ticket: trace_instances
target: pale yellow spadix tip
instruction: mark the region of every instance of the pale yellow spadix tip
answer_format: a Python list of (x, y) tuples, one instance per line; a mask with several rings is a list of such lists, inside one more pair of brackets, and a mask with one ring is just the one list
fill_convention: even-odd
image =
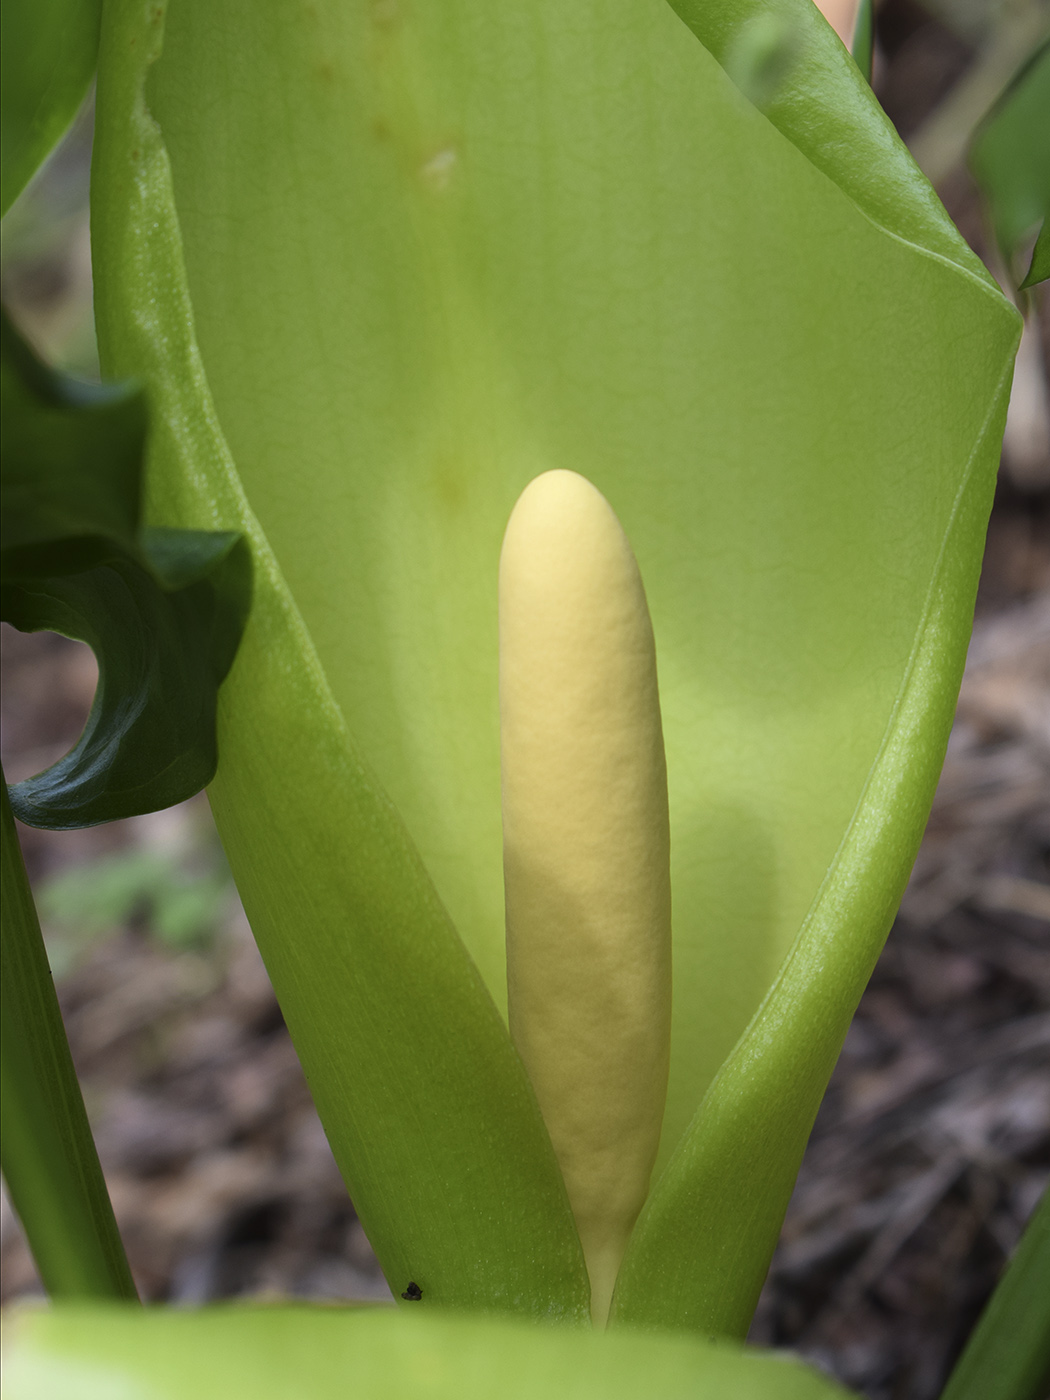
[(531, 1079), (563, 1173), (591, 1276), (593, 1320), (603, 1326), (628, 1236), (648, 1191), (664, 1110), (668, 1066), (671, 990), (669, 840), (666, 777), (652, 629), (641, 579), (631, 547), (610, 505), (588, 481), (571, 471), (552, 471), (534, 480), (520, 497), (507, 526), (500, 563), (500, 702), (509, 1009), (511, 1034)]

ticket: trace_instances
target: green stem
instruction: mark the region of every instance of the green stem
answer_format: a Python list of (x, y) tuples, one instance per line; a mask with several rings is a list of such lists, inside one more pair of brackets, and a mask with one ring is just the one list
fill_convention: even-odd
[(2, 1168), (14, 1207), (19, 1216), (45, 1287), (53, 1297), (138, 1299), (112, 1209), (73, 1064), (22, 856), (6, 787), (0, 774), (2, 813), (0, 861), (4, 893), (0, 930), (0, 1080), (2, 1084)]
[(855, 22), (851, 45), (852, 55), (866, 81), (870, 84), (872, 76), (874, 37), (874, 23), (873, 0), (860, 0)]
[(1050, 1383), (1050, 1189), (1044, 1195), (948, 1381), (941, 1400), (1044, 1400)]

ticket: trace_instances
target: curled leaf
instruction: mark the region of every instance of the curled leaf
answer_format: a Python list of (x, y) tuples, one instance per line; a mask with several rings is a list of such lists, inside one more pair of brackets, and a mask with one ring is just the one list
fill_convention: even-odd
[(0, 541), (3, 618), (21, 631), (52, 630), (89, 643), (99, 660), (100, 679), (91, 713), (79, 743), (50, 769), (11, 788), (12, 809), (21, 821), (34, 826), (66, 830), (150, 811), (184, 800), (209, 782), (216, 768), (215, 710), (218, 688), (232, 664), (247, 615), (251, 588), (250, 557), (239, 533), (141, 528), (140, 519), (147, 414), (143, 393), (131, 387), (83, 385), (43, 366), (5, 318), (2, 329), (2, 475), (3, 531)]

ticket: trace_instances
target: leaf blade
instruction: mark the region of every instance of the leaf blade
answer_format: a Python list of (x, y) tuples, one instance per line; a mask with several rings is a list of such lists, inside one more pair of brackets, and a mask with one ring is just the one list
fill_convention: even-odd
[(197, 1311), (151, 1310), (135, 1318), (118, 1309), (57, 1309), (50, 1315), (20, 1317), (4, 1380), (11, 1400), (56, 1393), (44, 1388), (49, 1382), (69, 1400), (79, 1400), (78, 1371), (85, 1389), (104, 1377), (110, 1394), (148, 1394), (161, 1400), (210, 1399), (244, 1393), (266, 1400), (298, 1396), (329, 1400), (345, 1395), (349, 1377), (355, 1397), (371, 1400), (423, 1391), (435, 1400), (473, 1400), (498, 1394), (509, 1400), (548, 1396), (561, 1400), (621, 1400), (644, 1394), (658, 1400), (830, 1400), (848, 1394), (833, 1381), (794, 1361), (688, 1338), (587, 1335), (475, 1317), (395, 1315), (387, 1309), (226, 1308)]
[[(1016, 343), (1018, 319), (976, 264), (887, 125), (849, 56), (821, 20), (786, 95), (782, 130), (741, 99), (709, 52), (662, 8), (623, 4), (612, 27), (589, 4), (527, 6), (513, 21), (464, 0), (382, 23), (352, 9), (320, 9), (316, 28), (252, 23), (236, 4), (206, 20), (187, 5), (171, 16), (165, 53), (150, 79), (152, 100), (170, 147), (201, 344), (225, 430), (348, 723), (402, 814), (495, 999), (504, 980), (496, 711), (495, 566), (506, 517), (525, 483), (544, 468), (567, 466), (591, 478), (616, 509), (638, 555), (655, 627), (670, 781), (676, 994), (664, 1162), (777, 974), (848, 827), (898, 701), (960, 485)], [(705, 9), (721, 44), (753, 8)], [(197, 88), (232, 95), (221, 107), (221, 144)], [(984, 441), (978, 470), (988, 480), (995, 445)], [(326, 191), (301, 207), (300, 188)]]
[(154, 11), (127, 0), (106, 12), (99, 77), (95, 216), (100, 342), (110, 365), (136, 367), (150, 385), (157, 414), (152, 463), (152, 518), (191, 527), (217, 523), (242, 531), (251, 542), (257, 579), (254, 611), (219, 707), (220, 766), (209, 793), (228, 857), (340, 1168), (396, 1295), (413, 1279), (424, 1289), (423, 1305), (473, 1306), (581, 1321), (588, 1315), (586, 1273), (561, 1178), (529, 1086), (497, 1013), (442, 907), (397, 814), (356, 751), (298, 610), (239, 483), (214, 412), (193, 334), (166, 153), (141, 96), (146, 69), (162, 43)]
[(944, 1389), (942, 1400), (1036, 1400), (1045, 1392), (1050, 1376), (1050, 1194), (1045, 1191)]
[[(614, 1297), (612, 1322), (626, 1326), (674, 1326), (742, 1339), (746, 1335), (771, 1260), (809, 1132), (855, 1008), (892, 924), (922, 833), (943, 760), (961, 676), (994, 478), (973, 469), (962, 487), (953, 520), (899, 704), (839, 852), (790, 953), (761, 1007), (718, 1073), (674, 1157), (653, 1190), (630, 1243)], [(984, 436), (994, 447), (1002, 437), (1009, 383), (1003, 383)]]
[[(235, 532), (223, 532), (218, 539), (207, 537), (211, 564), (207, 577), (172, 594), (160, 587), (151, 573), (129, 560), (112, 560), (89, 571), (6, 586), (3, 616), (22, 631), (52, 630), (88, 643), (100, 660), (99, 686), (86, 727), (73, 749), (44, 772), (12, 786), (10, 796), (16, 814), (25, 824), (55, 830), (76, 829), (171, 806), (199, 792), (213, 777), (217, 762), (215, 699), (239, 643), (250, 590), (250, 564), (244, 544)], [(180, 540), (180, 553), (192, 541)]]
[(1021, 242), (1050, 212), (1050, 39), (1044, 41), (1015, 77), (976, 132), (970, 151), (969, 165), (980, 186), (989, 211), (998, 244), (1009, 268)]
[(130, 385), (86, 385), (56, 372), (38, 360), (4, 315), (2, 326), (2, 536), (0, 542), (3, 617), (21, 630), (54, 630), (90, 643), (100, 663), (99, 685), (85, 730), (71, 751), (45, 771), (11, 789), (13, 811), (26, 824), (53, 829), (72, 829), (157, 810), (191, 797), (216, 771), (215, 706), (217, 691), (232, 663), (250, 605), (252, 569), (246, 547), (235, 532), (140, 530), (142, 476), (147, 429), (145, 396)]
[(73, 118), (88, 87), (95, 66), (101, 6), (98, 0), (12, 0), (4, 6), (2, 18), (0, 128), (2, 135), (2, 174), (0, 178), (0, 214), (5, 213)]

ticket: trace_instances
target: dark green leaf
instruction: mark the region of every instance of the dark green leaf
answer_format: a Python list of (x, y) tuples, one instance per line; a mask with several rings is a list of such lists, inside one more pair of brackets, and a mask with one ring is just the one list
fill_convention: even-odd
[(14, 813), (27, 824), (60, 829), (90, 825), (171, 805), (192, 795), (210, 780), (216, 767), (215, 710), (218, 687), (232, 665), (250, 602), (250, 557), (238, 533), (139, 528), (147, 418), (142, 394), (124, 386), (86, 386), (46, 368), (4, 320), (2, 331), (2, 477), (3, 532), (0, 542), (3, 617), (22, 631), (50, 629), (87, 642), (98, 656), (101, 680), (84, 734), (70, 753), (45, 772), (11, 789)]
[(139, 557), (137, 532), (141, 508), (142, 453), (147, 427), (147, 411), (143, 392), (126, 385), (91, 386), (51, 370), (31, 352), (4, 314), (0, 323), (0, 411), (2, 415), (2, 471), (0, 478), (0, 575), (4, 578), (75, 573), (108, 557)]
[(1035, 243), (1028, 272), (1021, 285), (1021, 289), (1026, 289), (1050, 278), (1050, 219), (1045, 219)]
[(1045, 1193), (1032, 1218), (1020, 1243), (951, 1376), (941, 1400), (1043, 1400), (1050, 1389), (1050, 1192)]
[(983, 123), (974, 141), (970, 156), (970, 165), (987, 202), (999, 245), (1009, 265), (1025, 237), (1050, 211), (1050, 42), (1046, 42), (1031, 58)]
[(87, 89), (96, 62), (101, 6), (101, 0), (5, 0), (0, 21), (0, 154), (3, 168), (0, 177), (0, 212), (4, 214), (71, 121)]
[(711, 4), (701, 0), (669, 0), (671, 7), (713, 57), (732, 75), (732, 61), (746, 31), (777, 26), (789, 39), (796, 58), (787, 77), (760, 108), (772, 125), (878, 227), (964, 271), (991, 288), (995, 283), (978, 258), (964, 244), (929, 183), (916, 166), (867, 83), (857, 83), (857, 67), (816, 6), (796, 0), (735, 0), (731, 3)]

